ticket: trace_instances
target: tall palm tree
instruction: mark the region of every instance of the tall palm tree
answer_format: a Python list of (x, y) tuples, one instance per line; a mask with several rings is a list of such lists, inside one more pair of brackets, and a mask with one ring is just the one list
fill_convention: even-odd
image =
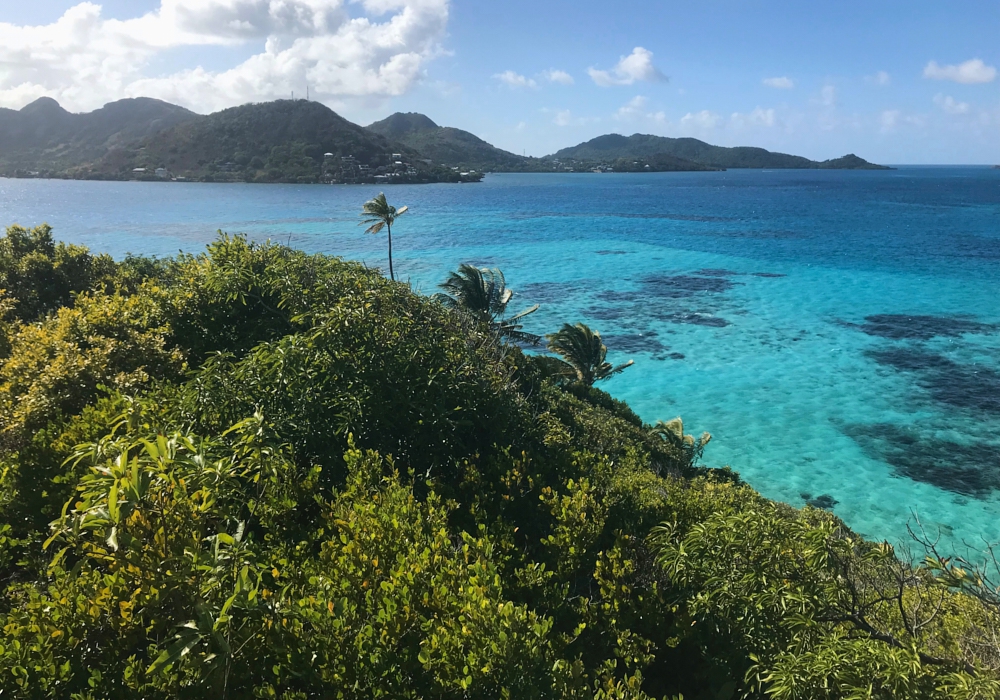
[(369, 225), (364, 233), (379, 234), (385, 227), (388, 235), (388, 255), (390, 274), (390, 279), (395, 280), (393, 266), (391, 228), (396, 219), (408, 211), (407, 205), (399, 209), (388, 204), (384, 193), (380, 193), (378, 196), (367, 202), (363, 206), (361, 225)]
[(463, 310), (490, 326), (493, 331), (508, 339), (536, 344), (542, 340), (540, 336), (522, 331), (520, 320), (538, 310), (537, 304), (509, 318), (505, 318), (507, 307), (513, 296), (513, 291), (506, 287), (505, 278), (501, 270), (497, 269), (480, 268), (467, 264), (462, 264), (457, 272), (450, 273), (448, 279), (439, 286), (445, 291), (434, 296), (437, 300), (450, 308)]
[(594, 331), (584, 324), (580, 323), (575, 325), (565, 324), (557, 333), (546, 335), (549, 349), (561, 356), (575, 374), (578, 381), (590, 387), (597, 381), (607, 380), (635, 363), (631, 360), (615, 367), (606, 361), (607, 348), (602, 341), (599, 332)]

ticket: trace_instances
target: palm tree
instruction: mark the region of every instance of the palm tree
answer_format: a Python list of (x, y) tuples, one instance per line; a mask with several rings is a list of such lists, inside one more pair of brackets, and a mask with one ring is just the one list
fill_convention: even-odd
[(505, 318), (507, 307), (513, 296), (513, 291), (506, 287), (505, 278), (501, 270), (497, 269), (479, 268), (469, 264), (462, 264), (457, 272), (452, 272), (446, 281), (439, 286), (446, 292), (437, 294), (435, 298), (449, 308), (463, 310), (483, 322), (488, 324), (492, 330), (501, 336), (509, 339), (536, 344), (542, 340), (540, 336), (524, 332), (519, 321), (539, 309), (537, 304), (509, 318)]
[(384, 193), (380, 193), (378, 196), (367, 202), (363, 206), (361, 225), (369, 225), (364, 233), (377, 234), (386, 228), (388, 236), (388, 254), (390, 274), (390, 278), (395, 281), (392, 258), (392, 248), (391, 227), (397, 218), (408, 211), (407, 205), (398, 209), (388, 204)]
[(683, 421), (679, 417), (669, 421), (658, 421), (649, 431), (650, 435), (661, 439), (680, 453), (685, 467), (694, 466), (701, 458), (705, 448), (712, 438), (711, 434), (707, 432), (703, 433), (701, 437), (696, 439), (691, 435), (685, 435)]
[(594, 331), (584, 324), (580, 323), (574, 325), (566, 324), (556, 333), (547, 335), (549, 349), (561, 356), (575, 375), (578, 381), (590, 387), (596, 382), (608, 379), (634, 364), (632, 360), (622, 365), (614, 366), (606, 361), (607, 348), (602, 341), (599, 332)]

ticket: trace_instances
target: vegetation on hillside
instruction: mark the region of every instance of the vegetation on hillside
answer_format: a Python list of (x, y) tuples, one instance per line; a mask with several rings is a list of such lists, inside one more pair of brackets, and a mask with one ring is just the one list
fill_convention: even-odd
[(107, 104), (102, 108), (86, 114), (70, 114), (51, 98), (43, 97), (17, 111), (0, 108), (0, 174), (8, 176), (55, 176), (68, 174), (99, 160), (110, 152), (181, 123), (198, 118), (193, 112), (178, 106), (150, 98), (125, 99)]
[(699, 171), (740, 168), (881, 169), (854, 155), (821, 162), (755, 148), (721, 148), (690, 138), (674, 139), (638, 134), (628, 137), (611, 133), (543, 158), (523, 157), (495, 147), (467, 131), (439, 126), (423, 114), (398, 113), (364, 128), (350, 122), (320, 103), (303, 100), (284, 100), (239, 106), (204, 116), (161, 101), (144, 98), (120, 100), (88, 114), (71, 114), (50, 98), (42, 98), (18, 111), (0, 109), (0, 175), (24, 177), (65, 177), (99, 179), (176, 179), (229, 182), (358, 183), (382, 180), (404, 183), (480, 181), (483, 172), (650, 172)]
[(436, 165), (483, 171), (496, 171), (521, 170), (526, 162), (531, 160), (495, 147), (475, 135), (460, 129), (449, 127), (441, 127), (424, 115), (415, 113), (396, 113), (365, 128), (370, 131), (402, 143), (416, 151)]
[[(866, 542), (822, 509), (799, 510), (765, 500), (730, 471), (705, 468), (697, 462), (708, 438), (685, 436), (680, 421), (648, 426), (623, 403), (507, 343), (488, 319), (459, 303), (446, 305), (352, 262), (222, 235), (201, 255), (115, 262), (94, 255), (72, 268), (47, 230), (11, 229), (0, 249), (0, 280), (18, 280), (1, 299), (0, 412), (0, 686), (3, 698), (285, 698), (688, 698), (995, 698), (999, 692), (998, 599), (989, 577), (933, 554), (926, 565), (910, 566), (884, 544)], [(49, 300), (49, 276), (23, 274), (27, 268), (63, 275), (69, 293)]]
[(658, 156), (669, 156), (698, 164), (704, 167), (720, 169), (757, 168), (784, 169), (888, 169), (883, 166), (875, 165), (853, 155), (821, 162), (813, 161), (802, 157), (768, 151), (762, 148), (746, 147), (731, 148), (714, 146), (693, 138), (670, 138), (644, 134), (635, 134), (628, 137), (617, 134), (607, 134), (570, 148), (562, 149), (548, 158), (563, 161), (580, 161), (609, 163), (622, 159), (627, 161)]

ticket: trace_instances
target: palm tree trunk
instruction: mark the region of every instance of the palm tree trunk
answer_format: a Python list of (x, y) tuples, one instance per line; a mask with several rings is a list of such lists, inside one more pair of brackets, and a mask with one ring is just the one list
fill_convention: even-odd
[(394, 275), (392, 256), (392, 246), (391, 229), (391, 225), (387, 225), (388, 233), (388, 256), (390, 272), (390, 277), (393, 282), (395, 280)]

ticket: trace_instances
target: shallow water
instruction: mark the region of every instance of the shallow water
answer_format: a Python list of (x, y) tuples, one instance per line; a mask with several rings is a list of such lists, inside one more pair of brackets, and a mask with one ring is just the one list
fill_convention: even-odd
[[(1000, 172), (984, 168), (908, 168), (890, 172), (743, 171), (641, 175), (494, 175), (479, 185), (390, 187), (389, 201), (412, 207), (394, 234), (396, 273), (427, 293), (461, 262), (501, 267), (518, 295), (512, 307), (541, 303), (543, 309), (529, 319), (529, 330), (547, 333), (565, 321), (584, 321), (601, 330), (616, 361), (633, 358), (637, 365), (603, 387), (630, 403), (648, 422), (683, 415), (688, 432), (712, 431), (707, 462), (731, 465), (765, 495), (797, 505), (819, 497), (861, 534), (896, 541), (906, 538), (906, 524), (916, 512), (952, 548), (1000, 536)], [(162, 255), (199, 250), (220, 228), (385, 266), (385, 239), (365, 236), (356, 224), (360, 204), (378, 191), (364, 186), (328, 187), (0, 180), (0, 222), (52, 223), (59, 238), (120, 256), (127, 252)]]

